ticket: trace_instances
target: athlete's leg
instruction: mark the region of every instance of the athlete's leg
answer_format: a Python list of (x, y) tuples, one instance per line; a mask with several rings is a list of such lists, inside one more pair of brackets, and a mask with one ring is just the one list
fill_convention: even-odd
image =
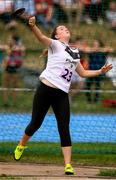
[(64, 163), (66, 164), (70, 164), (71, 160), (71, 139), (69, 129), (70, 116), (69, 103), (68, 94), (64, 92), (59, 90), (59, 93), (58, 91), (53, 99), (52, 103), (52, 107), (55, 114), (57, 120), (58, 130), (60, 135), (62, 150), (64, 158)]
[(43, 84), (41, 84), (37, 90), (35, 94), (33, 102), (32, 119), (28, 125), (25, 130), (25, 135), (24, 133), (23, 137), (20, 142), (21, 143), (19, 144), (24, 146), (28, 140), (40, 127), (49, 108), (50, 106), (50, 102), (49, 93), (47, 93), (47, 91), (46, 86), (45, 88)]
[(21, 157), (25, 148), (26, 143), (35, 132), (41, 125), (47, 112), (50, 105), (49, 92), (47, 92), (47, 88), (42, 83), (37, 90), (35, 94), (33, 104), (32, 119), (30, 123), (28, 125), (25, 130), (25, 132), (22, 138), (19, 143), (14, 152), (14, 156), (15, 160), (19, 161)]

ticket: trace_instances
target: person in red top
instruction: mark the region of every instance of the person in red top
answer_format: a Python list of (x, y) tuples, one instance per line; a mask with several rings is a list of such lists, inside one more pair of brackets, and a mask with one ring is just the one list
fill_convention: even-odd
[[(14, 34), (11, 38), (7, 47), (7, 52), (8, 56), (7, 57), (4, 61), (3, 64), (4, 62), (4, 71), (5, 69), (3, 76), (3, 87), (6, 88), (13, 88), (18, 87), (19, 81), (19, 70), (22, 65), (23, 61), (23, 59), (25, 48), (23, 44), (22, 45), (21, 40), (19, 36), (15, 35)], [(8, 105), (8, 91), (4, 91), (3, 96), (4, 106), (7, 107)], [(13, 99), (14, 104), (16, 101), (16, 96), (17, 96), (15, 91), (14, 90), (12, 95)]]
[(37, 22), (43, 26), (43, 28), (46, 28), (44, 29), (49, 30), (51, 28), (55, 27), (57, 22), (56, 21), (55, 17), (52, 15), (54, 14), (53, 9), (53, 1), (51, 0), (35, 0), (35, 6), (36, 16)]

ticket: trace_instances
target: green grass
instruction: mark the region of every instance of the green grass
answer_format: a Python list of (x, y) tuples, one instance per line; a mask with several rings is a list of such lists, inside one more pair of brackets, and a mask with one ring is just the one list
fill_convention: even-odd
[[(116, 144), (110, 143), (74, 143), (73, 146), (72, 160), (73, 164), (83, 165), (108, 166), (116, 166)], [(36, 163), (48, 163), (61, 164), (63, 161), (63, 157), (62, 157), (60, 145), (57, 143), (44, 143), (40, 142), (40, 143), (33, 142), (29, 142), (28, 145), (29, 148), (25, 150), (24, 154), (21, 160), (22, 164), (23, 162)], [(15, 162), (13, 158), (13, 152), (16, 146), (16, 143), (11, 142), (2, 142), (4, 143), (0, 143), (0, 161), (7, 162)]]
[(10, 176), (4, 175), (6, 174), (1, 174), (0, 176), (0, 180), (22, 180), (22, 178), (18, 177)]
[(100, 174), (99, 172), (98, 176), (105, 176), (112, 177), (116, 177), (116, 169), (103, 169), (105, 170), (100, 170)]

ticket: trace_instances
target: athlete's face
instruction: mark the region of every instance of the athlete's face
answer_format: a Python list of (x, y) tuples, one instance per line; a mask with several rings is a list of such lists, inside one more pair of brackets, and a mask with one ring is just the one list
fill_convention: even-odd
[(70, 33), (69, 29), (65, 26), (61, 25), (62, 26), (58, 26), (56, 30), (56, 38), (60, 40), (68, 40), (69, 42), (70, 37)]
[(96, 40), (93, 42), (93, 47), (95, 48), (99, 48), (100, 46), (99, 42)]

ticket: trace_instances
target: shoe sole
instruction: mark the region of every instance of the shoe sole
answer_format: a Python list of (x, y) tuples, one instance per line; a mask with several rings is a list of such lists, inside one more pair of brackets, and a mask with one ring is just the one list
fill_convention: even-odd
[(74, 173), (69, 172), (65, 172), (66, 175), (74, 175)]

